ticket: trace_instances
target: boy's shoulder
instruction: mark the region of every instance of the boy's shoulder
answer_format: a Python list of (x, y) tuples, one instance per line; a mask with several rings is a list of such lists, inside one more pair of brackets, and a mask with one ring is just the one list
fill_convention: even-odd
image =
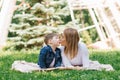
[(60, 51), (60, 48), (58, 47), (55, 49)]
[(43, 50), (50, 50), (50, 47), (46, 45), (47, 46), (44, 46), (40, 49)]
[(46, 45), (41, 48), (43, 49), (49, 49), (51, 47), (47, 45)]

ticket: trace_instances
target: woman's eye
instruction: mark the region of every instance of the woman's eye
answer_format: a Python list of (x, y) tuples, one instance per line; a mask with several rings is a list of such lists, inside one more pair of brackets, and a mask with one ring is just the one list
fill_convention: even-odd
[(60, 35), (59, 38), (60, 39), (63, 37)]

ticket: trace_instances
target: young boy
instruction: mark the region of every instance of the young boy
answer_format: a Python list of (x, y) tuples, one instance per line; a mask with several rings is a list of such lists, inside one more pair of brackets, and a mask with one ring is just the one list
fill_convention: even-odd
[(61, 53), (60, 49), (56, 47), (59, 46), (59, 37), (57, 34), (53, 33), (50, 33), (46, 35), (44, 41), (46, 45), (47, 46), (44, 46), (41, 50), (39, 55), (39, 59), (38, 64), (40, 68), (49, 68), (56, 67), (60, 67), (62, 62)]

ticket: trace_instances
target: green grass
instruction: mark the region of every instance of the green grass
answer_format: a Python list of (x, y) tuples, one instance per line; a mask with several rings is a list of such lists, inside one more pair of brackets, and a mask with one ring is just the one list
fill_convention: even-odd
[(39, 51), (34, 51), (30, 50), (32, 51), (0, 51), (0, 80), (120, 80), (120, 51), (118, 50), (104, 51), (90, 50), (90, 59), (93, 60), (98, 60), (100, 63), (105, 64), (111, 64), (115, 70), (116, 71), (106, 71), (102, 70), (104, 71), (88, 70), (78, 70), (80, 71), (74, 70), (57, 70), (41, 72), (24, 73), (19, 72), (17, 71), (11, 70), (11, 66), (14, 61), (17, 60), (25, 60), (25, 61), (37, 63), (38, 57), (38, 55)]

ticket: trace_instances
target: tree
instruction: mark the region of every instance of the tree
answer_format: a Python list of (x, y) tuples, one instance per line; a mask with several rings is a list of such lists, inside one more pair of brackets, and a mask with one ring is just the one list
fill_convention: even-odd
[[(43, 42), (43, 36), (48, 33), (53, 32), (58, 32), (63, 31), (66, 26), (74, 27), (75, 28), (72, 23), (70, 13), (68, 6), (68, 5), (65, 0), (18, 0), (17, 3), (17, 5), (21, 5), (18, 8), (15, 12), (13, 16), (12, 22), (10, 27), (9, 30), (8, 40), (11, 44), (12, 43), (7, 49), (11, 49), (10, 48), (19, 50), (24, 49), (34, 48), (36, 49), (41, 47)], [(90, 23), (84, 26), (89, 26), (87, 25), (91, 24), (91, 20), (92, 19), (88, 18), (88, 12), (86, 12), (82, 15), (85, 16), (85, 24), (89, 22)], [(89, 32), (84, 32), (86, 36), (84, 36), (85, 41), (84, 39), (83, 41), (87, 43), (89, 43), (92, 41), (88, 40), (89, 39), (92, 38), (89, 36)], [(78, 18), (80, 14), (75, 12)], [(81, 28), (80, 24), (80, 20), (79, 20), (78, 24)], [(82, 33), (81, 35), (83, 35)], [(87, 39), (85, 39), (86, 37)]]
[(48, 33), (53, 32), (60, 32), (60, 29), (62, 29), (57, 27), (65, 24), (71, 20), (67, 19), (68, 20), (64, 21), (70, 14), (69, 15), (69, 10), (66, 5), (66, 2), (64, 0), (56, 1), (47, 1), (49, 0), (39, 3), (39, 2), (34, 4), (33, 6), (28, 6), (29, 3), (25, 2), (16, 10), (12, 20), (12, 23), (9, 29), (9, 41), (12, 42), (12, 46), (10, 46), (10, 48), (18, 50), (24, 49), (39, 48), (42, 46), (44, 37), (43, 36)]

